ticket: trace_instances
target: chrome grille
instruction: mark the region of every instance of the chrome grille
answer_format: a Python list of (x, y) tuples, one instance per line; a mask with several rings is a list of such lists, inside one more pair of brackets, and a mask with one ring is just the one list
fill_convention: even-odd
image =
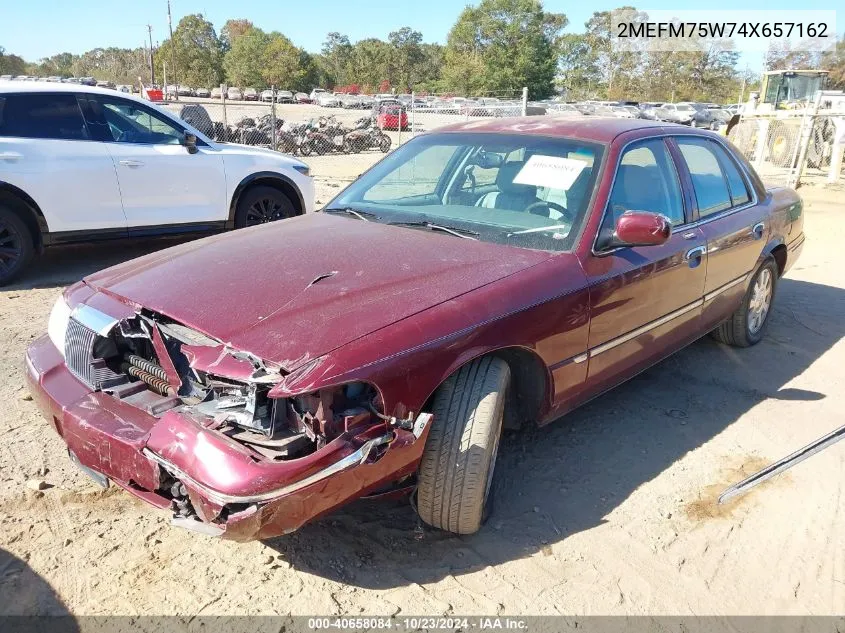
[(99, 389), (105, 382), (121, 377), (106, 366), (103, 359), (93, 357), (94, 345), (98, 334), (80, 323), (73, 318), (69, 318), (65, 341), (65, 361), (69, 370), (92, 389)]

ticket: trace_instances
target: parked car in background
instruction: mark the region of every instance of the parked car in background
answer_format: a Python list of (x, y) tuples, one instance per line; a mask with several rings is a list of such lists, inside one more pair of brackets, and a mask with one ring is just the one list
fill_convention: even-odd
[(259, 95), (255, 88), (248, 87), (243, 90), (242, 99), (246, 101), (258, 101)]
[(316, 103), (319, 96), (327, 92), (325, 89), (319, 88), (313, 88), (309, 96), (311, 102)]
[(56, 244), (114, 238), (213, 232), (289, 217), (313, 210), (314, 190), (308, 167), (299, 160), (268, 150), (215, 142), (188, 123), (140, 98), (106, 89), (60, 84), (3, 82), (0, 86), (0, 154), (3, 158), (0, 183), (0, 285), (8, 283), (25, 270), (36, 252)]
[(562, 103), (555, 103), (551, 104), (548, 104), (546, 108), (549, 115), (557, 117), (581, 117), (585, 115), (582, 112), (572, 104)]
[(709, 129), (716, 131), (718, 131), (727, 126), (733, 114), (726, 109), (720, 107), (716, 108), (707, 108), (711, 118)]
[[(25, 367), (33, 398), (78, 462), (101, 484), (111, 480), (153, 506), (171, 509), (175, 525), (236, 540), (265, 539), (284, 534), (361, 496), (414, 491), (416, 512), (431, 526), (459, 534), (475, 533), (489, 509), (497, 459), (503, 427), (549, 423), (710, 332), (722, 343), (745, 348), (764, 338), (780, 277), (797, 261), (804, 239), (801, 199), (787, 187), (767, 191), (747, 161), (716, 134), (639, 120), (550, 119), (533, 128), (518, 119), (465, 122), (414, 138), (391, 153), (329, 202), (324, 211), (263, 228), (179, 246), (93, 274), (67, 289), (55, 304), (46, 333), (28, 346)], [(561, 167), (552, 181), (538, 163)]]
[(226, 94), (226, 100), (243, 100), (243, 94), (240, 88), (236, 87), (228, 87)]
[(272, 89), (266, 89), (261, 92), (259, 96), (259, 100), (263, 102), (268, 102), (272, 103), (275, 99), (276, 95)]
[(108, 81), (102, 80), (104, 81), (98, 81), (96, 82), (96, 86), (102, 88), (113, 89), (115, 88), (115, 84), (109, 81)]
[(194, 96), (194, 92), (192, 88), (188, 86), (177, 85), (177, 94), (180, 96)]
[(664, 103), (661, 107), (656, 109), (656, 116), (663, 121), (682, 124), (689, 125), (697, 112), (690, 104), (682, 104)]
[[(211, 98), (211, 91), (206, 88), (197, 88), (195, 91), (195, 96), (199, 98)], [(217, 90), (219, 91), (219, 87)]]
[(83, 77), (79, 79), (79, 83), (82, 85), (89, 86), (96, 86), (97, 82), (93, 77)]
[(315, 103), (322, 107), (339, 107), (341, 102), (340, 97), (336, 95), (324, 91), (317, 94)]
[(115, 89), (119, 92), (126, 93), (131, 93), (133, 88), (129, 85), (125, 85), (121, 84), (122, 85), (117, 85)]
[(215, 87), (211, 89), (210, 94), (210, 98), (213, 99), (221, 99), (221, 101), (224, 97), (224, 94), (221, 88), (219, 87)]
[(404, 130), (408, 128), (408, 118), (406, 108), (398, 104), (384, 104), (380, 106), (378, 114), (376, 116), (377, 126), (383, 130)]
[(311, 98), (308, 94), (301, 92), (297, 92), (294, 96), (295, 103), (302, 104), (307, 104), (312, 102)]
[(292, 92), (288, 90), (277, 90), (276, 95), (276, 99), (277, 103), (294, 103), (294, 96)]
[(2, 75), (0, 75), (0, 81), (10, 81), (13, 79), (12, 75), (6, 74)]

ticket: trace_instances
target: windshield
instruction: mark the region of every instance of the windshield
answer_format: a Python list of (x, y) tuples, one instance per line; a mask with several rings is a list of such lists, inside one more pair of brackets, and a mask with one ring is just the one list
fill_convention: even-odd
[(679, 111), (689, 111), (694, 110), (692, 106), (687, 104), (683, 104), (681, 105), (677, 105), (676, 108)]
[(574, 139), (488, 133), (443, 133), (420, 136), (403, 145), (362, 176), (328, 204), (325, 210), (354, 210), (371, 222), (435, 224), (469, 234), (480, 240), (528, 248), (556, 251), (570, 250), (585, 216), (603, 154), (604, 145)]

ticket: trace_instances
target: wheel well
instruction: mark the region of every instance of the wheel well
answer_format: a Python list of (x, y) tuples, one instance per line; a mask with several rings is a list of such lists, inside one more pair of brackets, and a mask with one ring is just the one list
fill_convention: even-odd
[(779, 277), (783, 275), (786, 264), (787, 258), (787, 250), (785, 245), (781, 244), (772, 250), (771, 254), (775, 260), (778, 268), (778, 275)]
[(15, 188), (10, 188), (0, 183), (0, 204), (6, 207), (14, 213), (24, 222), (31, 233), (33, 240), (33, 245), (36, 249), (40, 249), (43, 245), (43, 233), (46, 232), (46, 223), (40, 210), (33, 200)]
[[(503, 359), (508, 365), (511, 372), (511, 384), (505, 410), (504, 427), (510, 430), (519, 429), (524, 423), (537, 421), (542, 411), (544, 402), (549, 391), (549, 379), (544, 363), (532, 352), (526, 349), (513, 347), (494, 351), (488, 354)], [(429, 397), (422, 410), (431, 411), (437, 388)], [(459, 371), (460, 367), (456, 367), (450, 376)], [(480, 356), (467, 361), (479, 360)]]
[(267, 186), (276, 189), (285, 195), (291, 202), (298, 216), (304, 213), (303, 202), (301, 196), (294, 185), (277, 177), (266, 176), (256, 178), (241, 187), (234, 197), (232, 204), (231, 217), (233, 218), (240, 200), (243, 195), (248, 191), (257, 186)]

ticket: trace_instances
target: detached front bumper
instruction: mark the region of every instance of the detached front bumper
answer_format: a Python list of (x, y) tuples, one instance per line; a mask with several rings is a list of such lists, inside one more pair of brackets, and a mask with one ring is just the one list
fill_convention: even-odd
[(239, 541), (268, 538), (293, 531), (309, 521), (416, 471), (424, 443), (409, 431), (388, 429), (378, 422), (353, 437), (341, 436), (308, 456), (282, 462), (259, 461), (246, 447), (208, 428), (186, 411), (174, 409), (157, 418), (101, 392), (93, 392), (67, 369), (64, 359), (46, 335), (30, 345), (26, 355), (27, 380), (34, 400), (81, 465), (105, 476), (119, 486), (160, 509), (174, 505), (168, 489), (175, 479), (183, 484), (197, 517), (174, 520), (177, 525)]

